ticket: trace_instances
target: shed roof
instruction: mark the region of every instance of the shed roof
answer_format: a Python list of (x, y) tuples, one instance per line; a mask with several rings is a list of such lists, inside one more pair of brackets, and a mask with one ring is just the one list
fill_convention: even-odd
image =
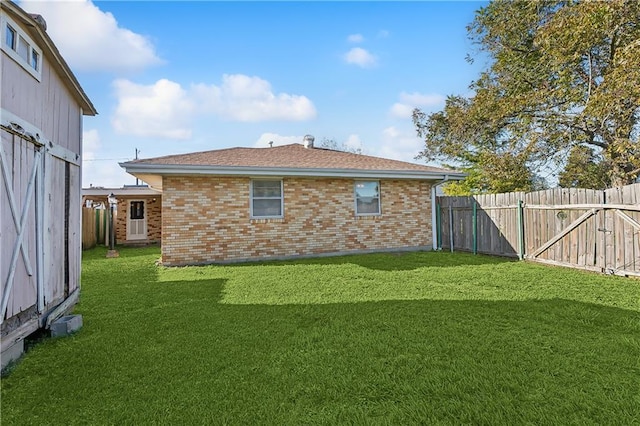
[(389, 159), (322, 148), (306, 147), (298, 143), (268, 148), (246, 148), (240, 147), (167, 156), (129, 161), (120, 164), (127, 172), (141, 179), (157, 190), (162, 188), (161, 176), (172, 175), (223, 175), (266, 176), (332, 177), (418, 179), (424, 180), (459, 179), (464, 177), (463, 173), (452, 170)]

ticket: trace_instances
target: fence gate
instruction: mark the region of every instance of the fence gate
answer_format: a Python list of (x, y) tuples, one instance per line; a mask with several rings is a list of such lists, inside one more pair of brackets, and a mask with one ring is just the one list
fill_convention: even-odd
[(525, 258), (529, 260), (614, 274), (640, 276), (640, 183), (603, 191), (571, 188), (558, 188), (528, 193), (518, 192), (499, 194), (478, 195), (471, 197), (439, 197), (437, 207), (438, 229), (438, 247), (496, 255)]

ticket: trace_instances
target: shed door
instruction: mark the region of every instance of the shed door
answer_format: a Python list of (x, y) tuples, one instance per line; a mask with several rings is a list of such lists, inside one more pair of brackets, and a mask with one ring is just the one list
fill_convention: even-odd
[(127, 240), (142, 240), (147, 238), (146, 204), (144, 200), (132, 200), (128, 202), (127, 229)]
[(30, 141), (8, 132), (3, 128), (1, 132), (0, 153), (0, 296), (1, 303), (0, 323), (36, 304), (38, 300), (37, 277), (38, 246), (36, 240), (36, 232), (43, 224), (37, 223), (40, 206), (37, 201), (38, 174), (42, 173), (41, 148)]

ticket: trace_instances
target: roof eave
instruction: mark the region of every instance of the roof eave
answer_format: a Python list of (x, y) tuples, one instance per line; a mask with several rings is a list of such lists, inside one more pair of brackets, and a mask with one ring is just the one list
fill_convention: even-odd
[(461, 180), (466, 176), (464, 173), (446, 170), (440, 171), (405, 170), (379, 170), (345, 169), (305, 168), (259, 167), (204, 166), (198, 165), (164, 165), (127, 162), (119, 164), (129, 174), (162, 175), (198, 175), (221, 176), (257, 176), (274, 177), (278, 176), (297, 177), (331, 177), (364, 178), (409, 179), (426, 180)]

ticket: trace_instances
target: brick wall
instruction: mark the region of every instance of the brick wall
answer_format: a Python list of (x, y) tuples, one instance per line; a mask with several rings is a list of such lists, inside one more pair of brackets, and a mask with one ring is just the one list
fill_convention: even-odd
[(147, 221), (147, 240), (134, 240), (130, 242), (160, 242), (162, 234), (162, 205), (161, 196), (135, 196), (133, 197), (124, 197), (118, 198), (116, 224), (116, 240), (118, 244), (127, 244), (127, 222), (129, 201), (134, 200), (145, 200), (145, 214)]
[(354, 209), (354, 179), (318, 179), (284, 178), (284, 219), (250, 219), (250, 179), (242, 177), (163, 177), (162, 260), (165, 265), (179, 265), (275, 257), (370, 250), (428, 247), (432, 242), (430, 184), (424, 181), (380, 180), (381, 216), (356, 217)]

